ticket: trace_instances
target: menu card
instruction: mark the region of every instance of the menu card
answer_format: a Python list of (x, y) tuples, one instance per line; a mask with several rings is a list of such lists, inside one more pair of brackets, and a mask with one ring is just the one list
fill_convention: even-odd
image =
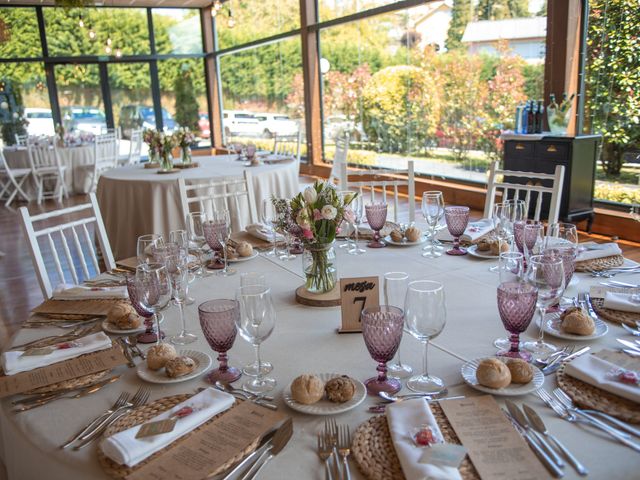
[(79, 300), (60, 300), (48, 299), (32, 310), (33, 313), (38, 313), (52, 315), (83, 315), (106, 316), (113, 306), (118, 303), (127, 301), (123, 299), (101, 299)]
[(135, 272), (139, 262), (137, 256), (134, 256), (116, 261), (116, 266), (120, 268), (134, 272)]
[(38, 388), (102, 371), (127, 363), (120, 346), (114, 345), (112, 348), (91, 353), (43, 367), (9, 376), (4, 375), (0, 376), (0, 398), (29, 391)]
[(282, 413), (272, 411), (248, 401), (245, 401), (224, 413), (214, 421), (206, 424), (179, 443), (172, 446), (132, 472), (126, 478), (132, 480), (155, 480), (160, 479), (199, 480), (216, 471), (226, 464), (228, 460), (246, 449), (257, 439), (262, 437), (282, 423), (287, 416)]
[(439, 403), (459, 439), (466, 449), (471, 460), (481, 478), (486, 479), (501, 479), (510, 480), (516, 478), (520, 480), (535, 480), (551, 477), (544, 466), (540, 463), (531, 449), (509, 421), (492, 396), (486, 395), (457, 400), (447, 400)]

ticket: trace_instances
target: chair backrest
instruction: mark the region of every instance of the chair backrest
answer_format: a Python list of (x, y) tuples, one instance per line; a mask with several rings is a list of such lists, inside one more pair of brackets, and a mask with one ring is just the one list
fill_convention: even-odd
[(95, 152), (95, 160), (96, 170), (99, 172), (108, 169), (117, 167), (118, 163), (117, 161), (118, 157), (117, 139), (115, 133), (110, 133), (106, 134), (95, 136), (95, 142), (94, 146)]
[(342, 170), (341, 164), (347, 164), (347, 158), (350, 138), (348, 133), (345, 133), (345, 135), (337, 138), (335, 142), (335, 152), (331, 171), (328, 180), (329, 183), (336, 184), (336, 179), (342, 186), (346, 184), (346, 178), (340, 178), (340, 174)]
[[(47, 299), (52, 296), (52, 281), (53, 275), (49, 275), (47, 267), (53, 261), (54, 269), (59, 283), (65, 283), (69, 280), (77, 284), (92, 277), (101, 271), (98, 260), (98, 252), (91, 235), (88, 226), (94, 224), (96, 238), (107, 270), (115, 269), (115, 263), (98, 204), (94, 193), (90, 193), (90, 203), (88, 203), (31, 216), (25, 206), (20, 208), (23, 229), (27, 238), (33, 263), (43, 295)], [(47, 259), (43, 255), (39, 241), (41, 237), (48, 246)], [(78, 218), (77, 212), (88, 212), (90, 216)], [(34, 224), (46, 220), (46, 225), (37, 229)], [(69, 216), (74, 218), (69, 221)]]
[(51, 145), (45, 142), (32, 141), (28, 141), (27, 144), (29, 160), (32, 171), (36, 172), (41, 169), (60, 166), (60, 162), (58, 152), (55, 143)]
[[(240, 217), (236, 212), (240, 212), (241, 200), (245, 198), (248, 206), (250, 222), (254, 224), (258, 220), (251, 172), (245, 170), (242, 177), (199, 179), (195, 183), (187, 184), (182, 177), (178, 180), (183, 217), (184, 220), (189, 212), (200, 211), (209, 213), (222, 208), (227, 209), (232, 217)], [(238, 228), (243, 229), (247, 225), (238, 224)]]
[(291, 156), (299, 163), (301, 155), (301, 144), (302, 132), (299, 130), (297, 134), (291, 135), (275, 135), (274, 144), (274, 154)]
[[(557, 165), (553, 174), (548, 174), (506, 170), (499, 169), (499, 162), (495, 161), (490, 168), (484, 212), (483, 216), (487, 219), (491, 217), (497, 191), (502, 190), (502, 199), (517, 198), (525, 200), (525, 212), (529, 215), (531, 205), (535, 205), (533, 220), (540, 220), (542, 214), (543, 196), (548, 194), (550, 198), (548, 218), (549, 223), (557, 223), (559, 216), (564, 175), (564, 166)], [(512, 177), (528, 179), (527, 184), (512, 183), (503, 181), (505, 177)], [(497, 178), (501, 175), (503, 176), (502, 182)], [(544, 187), (543, 182), (552, 184)]]
[(415, 192), (414, 161), (407, 161), (407, 170), (383, 169), (361, 170), (347, 170), (347, 163), (340, 164), (341, 173), (339, 177), (345, 179), (344, 190), (357, 190), (362, 197), (368, 193), (372, 204), (376, 199), (376, 190), (380, 191), (382, 195), (382, 201), (388, 204), (388, 193), (392, 194), (393, 198), (393, 221), (398, 223), (399, 203), (399, 187), (406, 187), (408, 199), (409, 223), (415, 222)]
[(28, 135), (21, 135), (15, 134), (15, 139), (17, 147), (18, 146), (27, 146), (27, 144), (29, 137)]
[(128, 164), (131, 165), (140, 163), (141, 157), (141, 152), (143, 136), (143, 132), (142, 129), (136, 129), (132, 130), (130, 138), (130, 147), (129, 151)]

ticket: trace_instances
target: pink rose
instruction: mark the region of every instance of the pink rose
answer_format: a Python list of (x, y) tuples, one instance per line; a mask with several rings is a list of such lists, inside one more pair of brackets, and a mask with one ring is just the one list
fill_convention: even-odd
[(320, 220), (323, 218), (320, 210), (316, 209), (314, 209), (314, 221)]
[(309, 229), (303, 229), (303, 236), (308, 239), (310, 240), (313, 239), (313, 232)]
[(341, 231), (340, 227), (337, 227), (336, 230), (336, 235), (339, 235)]

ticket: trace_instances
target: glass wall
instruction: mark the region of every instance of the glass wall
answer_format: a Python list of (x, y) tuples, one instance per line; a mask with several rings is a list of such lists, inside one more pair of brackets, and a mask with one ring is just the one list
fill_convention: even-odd
[(0, 58), (25, 58), (42, 57), (42, 52), (40, 38), (35, 8), (0, 7), (0, 24), (2, 27), (0, 30)]
[(54, 70), (58, 91), (58, 101), (60, 106), (62, 125), (66, 132), (79, 135), (86, 134), (100, 135), (108, 128), (104, 109), (102, 92), (100, 86), (100, 78), (98, 64), (77, 65), (57, 65)]
[(108, 73), (115, 126), (119, 128), (123, 139), (130, 139), (132, 130), (151, 128), (155, 128), (156, 124), (150, 85), (150, 68), (148, 63), (124, 63), (108, 65)]
[(164, 8), (152, 10), (156, 48), (157, 53), (162, 54), (188, 54), (203, 53), (201, 25), (199, 10), (191, 9)]

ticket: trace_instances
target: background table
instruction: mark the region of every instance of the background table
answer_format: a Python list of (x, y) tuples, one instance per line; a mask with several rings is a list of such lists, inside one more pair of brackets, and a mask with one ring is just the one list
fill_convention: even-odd
[[(146, 169), (141, 165), (123, 167), (106, 172), (100, 177), (97, 190), (97, 196), (107, 232), (115, 258), (119, 259), (136, 256), (136, 242), (138, 236), (151, 233), (158, 233), (167, 236), (171, 230), (186, 228), (182, 212), (177, 178), (184, 178), (187, 183), (217, 177), (221, 178), (242, 176), (244, 169), (249, 169), (253, 176), (253, 189), (258, 213), (262, 201), (272, 195), (280, 197), (291, 197), (298, 192), (298, 164), (294, 161), (290, 161), (254, 167), (244, 167), (243, 162), (235, 161), (236, 155), (222, 155), (213, 157), (196, 157), (199, 167), (190, 169), (186, 169), (174, 174), (158, 174), (156, 169)], [(246, 201), (240, 201), (240, 212), (231, 203), (232, 228), (236, 231), (249, 222), (249, 210)]]
[[(294, 419), (294, 435), (287, 447), (265, 469), (260, 479), (324, 479), (324, 468), (316, 453), (316, 433), (324, 426), (324, 417), (306, 416), (290, 410), (282, 402), (281, 392), (295, 377), (303, 373), (338, 372), (362, 381), (376, 374), (376, 364), (369, 355), (360, 334), (336, 334), (340, 319), (340, 308), (309, 308), (294, 303), (294, 289), (303, 283), (300, 258), (290, 262), (281, 262), (261, 255), (253, 260), (235, 265), (239, 275), (225, 279), (214, 275), (193, 283), (190, 293), (197, 301), (186, 308), (188, 328), (199, 335), (198, 341), (185, 347), (206, 352), (216, 359), (200, 332), (196, 305), (213, 298), (234, 298), (240, 273), (252, 271), (264, 273), (271, 287), (278, 316), (275, 330), (261, 347), (262, 358), (274, 364), (272, 375), (278, 382), (274, 395), (281, 410)], [(447, 323), (442, 334), (434, 341), (429, 353), (429, 372), (444, 379), (451, 395), (475, 396), (481, 393), (465, 385), (459, 371), (465, 360), (494, 354), (493, 339), (505, 335), (496, 307), (497, 275), (487, 269), (496, 262), (464, 257), (422, 258), (420, 247), (388, 248), (376, 250), (368, 249), (364, 256), (355, 257), (337, 249), (339, 276), (381, 275), (388, 271), (406, 271), (415, 279), (432, 279), (445, 283)], [(206, 384), (201, 378), (174, 385), (148, 385), (137, 378), (134, 370), (121, 366), (115, 372), (123, 375), (121, 380), (88, 397), (74, 400), (60, 400), (44, 407), (16, 415), (9, 412), (10, 401), (5, 399), (0, 410), (0, 426), (4, 443), (4, 461), (11, 479), (44, 478), (49, 480), (106, 479), (97, 462), (95, 444), (79, 452), (61, 451), (58, 447), (81, 427), (113, 403), (122, 390), (133, 392), (142, 384), (152, 388), (151, 401), (169, 395), (192, 392)], [(613, 480), (637, 478), (640, 455), (630, 449), (612, 441), (590, 428), (571, 424), (557, 417), (533, 394), (515, 398), (517, 405), (525, 401), (538, 411), (550, 430), (566, 444), (590, 470), (589, 478)], [(421, 371), (423, 346), (406, 334), (402, 343), (402, 359), (417, 371)], [(350, 425), (352, 431), (371, 416), (366, 409), (377, 400), (368, 396), (363, 404), (351, 411), (335, 417), (337, 422)], [(253, 348), (239, 336), (229, 354), (231, 365), (242, 366), (253, 361)], [(610, 333), (598, 341), (580, 342), (595, 349), (617, 348), (615, 338), (624, 335), (624, 329), (609, 323)], [(178, 331), (179, 323), (176, 307), (165, 311), (164, 330), (170, 335)], [(599, 280), (578, 273), (579, 283), (566, 292), (571, 297)], [(49, 332), (25, 329), (18, 336), (15, 344), (43, 336)], [(537, 337), (538, 330), (533, 324), (523, 336), (527, 340)], [(548, 391), (556, 386), (555, 376), (545, 377), (545, 387)], [(580, 478), (567, 466), (565, 479)], [(353, 480), (363, 478), (352, 461)], [(547, 340), (562, 346), (566, 343), (548, 335)], [(629, 274), (616, 277), (623, 281), (631, 281)], [(502, 405), (502, 397), (495, 398)]]

